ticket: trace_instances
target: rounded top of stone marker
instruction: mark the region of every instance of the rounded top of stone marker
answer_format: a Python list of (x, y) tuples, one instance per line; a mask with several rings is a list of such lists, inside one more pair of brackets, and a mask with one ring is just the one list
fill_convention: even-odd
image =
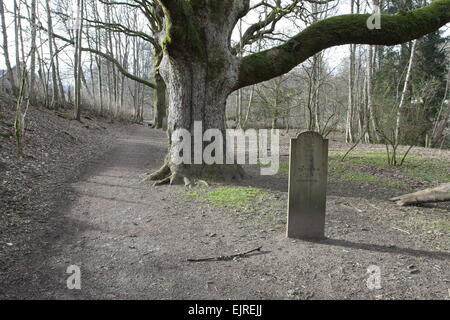
[(324, 140), (328, 140), (326, 139), (324, 139), (322, 135), (319, 133), (315, 131), (303, 131), (297, 135), (295, 139), (298, 139), (303, 137), (314, 136)]

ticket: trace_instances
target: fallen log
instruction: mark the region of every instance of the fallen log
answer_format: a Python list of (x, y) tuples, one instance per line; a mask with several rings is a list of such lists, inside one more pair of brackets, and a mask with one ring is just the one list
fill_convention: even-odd
[(412, 193), (403, 195), (389, 199), (392, 201), (396, 201), (397, 204), (403, 206), (414, 204), (450, 201), (450, 183), (445, 183), (435, 187), (426, 189)]

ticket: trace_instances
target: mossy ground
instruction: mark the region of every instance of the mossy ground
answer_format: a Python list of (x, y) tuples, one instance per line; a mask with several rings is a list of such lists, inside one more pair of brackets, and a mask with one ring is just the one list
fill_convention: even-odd
[(5, 138), (9, 138), (11, 135), (12, 137), (12, 133), (6, 130), (2, 131), (0, 131), (0, 137)]
[(272, 224), (285, 224), (285, 217), (284, 213), (286, 212), (285, 201), (280, 199), (279, 197), (264, 189), (250, 186), (234, 185), (228, 186), (218, 185), (207, 188), (200, 187), (191, 192), (183, 193), (186, 198), (197, 200), (201, 204), (208, 204), (219, 209), (225, 209), (238, 215), (242, 214), (246, 217), (250, 217), (269, 222)]
[(222, 207), (225, 206), (237, 209), (241, 209), (245, 210), (249, 209), (252, 203), (256, 198), (265, 192), (260, 189), (252, 187), (232, 186), (219, 186), (208, 191), (204, 188), (185, 194), (188, 197), (199, 200), (205, 201), (213, 205)]
[[(386, 153), (382, 152), (355, 151), (349, 154), (344, 161), (341, 160), (344, 155), (342, 152), (330, 152), (329, 157), (329, 179), (332, 181), (351, 181), (389, 187), (406, 188), (410, 185), (412, 179), (417, 184), (436, 184), (450, 181), (450, 165), (448, 161), (436, 158), (428, 158), (412, 155), (408, 155), (402, 166), (394, 166), (388, 165)], [(280, 162), (279, 174), (288, 176), (289, 166), (288, 162)]]
[(12, 131), (14, 126), (14, 123), (3, 119), (0, 119), (0, 137), (3, 138), (8, 138), (13, 135)]
[(65, 112), (55, 111), (55, 114), (58, 116), (67, 120), (75, 120), (74, 116), (69, 113)]

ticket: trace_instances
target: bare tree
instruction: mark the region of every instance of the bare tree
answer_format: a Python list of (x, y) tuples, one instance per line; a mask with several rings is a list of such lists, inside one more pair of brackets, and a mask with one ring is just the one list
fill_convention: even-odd
[(11, 65), (9, 52), (8, 45), (8, 32), (6, 24), (5, 15), (5, 8), (4, 1), (0, 0), (0, 15), (2, 31), (3, 43), (3, 49), (5, 62), (7, 69), (7, 71), (9, 78), (11, 89), (14, 94), (17, 94), (18, 92), (12, 67)]
[(50, 106), (52, 109), (59, 110), (59, 99), (58, 95), (59, 87), (57, 79), (57, 73), (55, 61), (56, 59), (56, 53), (54, 49), (53, 29), (52, 22), (52, 15), (50, 7), (50, 0), (46, 1), (47, 20), (48, 42), (49, 51), (50, 55), (50, 62), (52, 78), (52, 98)]
[(31, 41), (30, 62), (30, 67), (29, 88), (31, 101), (34, 102), (36, 95), (35, 96), (36, 74), (36, 53), (37, 49), (36, 42), (37, 27), (36, 22), (36, 0), (32, 0), (31, 3), (30, 25), (31, 27), (31, 36), (30, 43)]
[(77, 0), (77, 9), (75, 23), (76, 25), (74, 26), (75, 30), (75, 54), (74, 58), (75, 62), (74, 66), (75, 84), (74, 100), (75, 102), (74, 117), (75, 115), (76, 120), (81, 121), (81, 88), (82, 68), (81, 64), (82, 42), (83, 17), (84, 5), (84, 0)]

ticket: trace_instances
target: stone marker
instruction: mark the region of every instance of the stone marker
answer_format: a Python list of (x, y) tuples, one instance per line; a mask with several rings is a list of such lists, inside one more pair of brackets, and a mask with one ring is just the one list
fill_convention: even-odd
[(323, 138), (319, 133), (308, 131), (300, 134), (295, 138), (291, 139), (290, 146), (289, 182), (288, 203), (287, 237), (309, 239), (324, 239), (327, 182), (328, 160), (328, 140)]

